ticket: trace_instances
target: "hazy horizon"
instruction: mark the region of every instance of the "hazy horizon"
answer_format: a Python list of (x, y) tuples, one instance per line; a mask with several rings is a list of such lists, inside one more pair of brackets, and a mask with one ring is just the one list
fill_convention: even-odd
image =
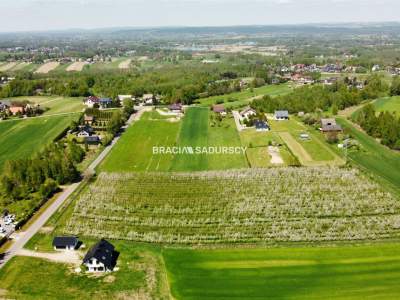
[(81, 29), (93, 29), (123, 27), (141, 28), (162, 27), (191, 27), (216, 26), (273, 25), (288, 25), (324, 23), (365, 23), (396, 22), (400, 21), (397, 12), (400, 8), (400, 2), (396, 0), (355, 0), (351, 1), (341, 0), (327, 0), (323, 1), (313, 0), (250, 0), (246, 1), (232, 0), (121, 0), (22, 0), (18, 1), (2, 0), (0, 4), (0, 10), (4, 12), (0, 32), (39, 31)]

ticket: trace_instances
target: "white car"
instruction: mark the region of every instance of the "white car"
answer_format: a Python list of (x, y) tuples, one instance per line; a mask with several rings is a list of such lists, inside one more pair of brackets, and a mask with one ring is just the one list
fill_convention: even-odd
[(6, 219), (5, 219), (4, 223), (5, 225), (9, 225), (12, 224), (12, 220), (8, 218)]

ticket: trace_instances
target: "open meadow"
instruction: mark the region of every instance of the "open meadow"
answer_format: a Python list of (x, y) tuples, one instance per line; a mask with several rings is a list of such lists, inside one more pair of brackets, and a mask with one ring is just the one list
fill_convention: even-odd
[(23, 96), (21, 97), (8, 98), (11, 100), (22, 101), (27, 100), (33, 103), (38, 104), (44, 109), (46, 109), (43, 114), (44, 116), (49, 115), (69, 113), (73, 113), (82, 112), (85, 107), (81, 97), (70, 97), (48, 96)]
[(200, 105), (203, 106), (210, 106), (218, 102), (216, 101), (223, 102), (225, 107), (228, 108), (234, 107), (243, 106), (251, 102), (252, 99), (256, 97), (261, 97), (265, 95), (275, 96), (287, 94), (292, 90), (289, 85), (285, 84), (279, 85), (268, 85), (261, 87), (252, 89), (248, 89), (244, 91), (229, 94), (225, 95), (215, 96), (199, 99)]
[(363, 169), (366, 170), (377, 179), (395, 189), (400, 196), (400, 153), (390, 149), (382, 145), (376, 140), (353, 126), (352, 123), (342, 118), (338, 118), (337, 120), (340, 125), (344, 128), (345, 132), (353, 136), (360, 144), (360, 150), (349, 151), (348, 154), (349, 158), (355, 162), (359, 166)]
[(299, 247), (259, 249), (186, 250), (174, 249), (168, 249), (163, 251), (171, 287), (172, 296), (178, 300), (203, 300), (210, 299), (217, 300), (240, 299), (316, 299), (347, 299), (351, 300), (360, 299), (400, 299), (400, 287), (398, 283), (400, 276), (400, 257), (398, 253), (399, 243), (392, 244), (378, 244), (358, 246), (322, 247)]
[(400, 96), (394, 96), (396, 97), (391, 97), (381, 98), (373, 102), (373, 104), (376, 110), (379, 112), (387, 111), (396, 113), (396, 114), (400, 115)]
[(67, 116), (62, 116), (42, 117), (17, 120), (9, 120), (0, 122), (0, 143), (2, 146), (0, 150), (0, 169), (6, 160), (11, 159), (15, 159), (29, 157), (50, 143), (64, 131), (77, 116), (69, 115)]
[(244, 154), (199, 154), (171, 153), (153, 154), (153, 147), (172, 147), (176, 146), (185, 147), (233, 146), (242, 147), (232, 119), (226, 120), (212, 126), (209, 117), (209, 110), (205, 108), (190, 108), (186, 113), (182, 121), (170, 116), (164, 116), (155, 111), (144, 113), (141, 120), (132, 125), (122, 137), (120, 141), (107, 157), (100, 167), (100, 171), (114, 172), (145, 171), (193, 171), (244, 168), (248, 166)]
[(292, 241), (308, 241), (306, 242), (396, 238), (400, 236), (400, 202), (379, 186), (354, 169), (332, 168), (327, 167), (315, 168), (297, 168), (247, 169), (235, 171), (202, 172), (190, 173), (102, 173), (76, 201), (71, 218), (64, 223), (62, 233), (84, 236), (101, 237), (147, 242), (188, 244), (209, 243), (266, 243)]
[(137, 171), (168, 171), (172, 164), (173, 154), (157, 155), (153, 155), (153, 147), (158, 146), (174, 146), (179, 132), (180, 122), (171, 122), (162, 117), (156, 112), (145, 112), (141, 119), (128, 128), (118, 143), (106, 158), (99, 168), (102, 171), (113, 172), (124, 171), (122, 172)]
[[(186, 147), (190, 147), (194, 148), (199, 147), (242, 147), (233, 119), (223, 119), (220, 123), (219, 121), (211, 122), (210, 117), (211, 113), (209, 109), (205, 108), (190, 108), (187, 111), (182, 124), (177, 144), (181, 148)], [(245, 157), (243, 153), (233, 154), (212, 154), (208, 153), (198, 154), (187, 154), (183, 153), (175, 155), (171, 169), (174, 171), (191, 171), (214, 170), (218, 170), (240, 168), (248, 167)]]

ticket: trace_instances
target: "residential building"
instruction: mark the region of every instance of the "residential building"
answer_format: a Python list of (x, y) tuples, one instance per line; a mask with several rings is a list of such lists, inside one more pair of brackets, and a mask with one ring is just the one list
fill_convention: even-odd
[(107, 241), (102, 239), (97, 243), (88, 251), (83, 260), (83, 264), (87, 267), (89, 272), (104, 272), (111, 271), (114, 269), (118, 255), (113, 245)]
[(275, 111), (274, 116), (275, 120), (288, 120), (289, 118), (289, 114), (287, 110), (278, 110), (280, 111)]

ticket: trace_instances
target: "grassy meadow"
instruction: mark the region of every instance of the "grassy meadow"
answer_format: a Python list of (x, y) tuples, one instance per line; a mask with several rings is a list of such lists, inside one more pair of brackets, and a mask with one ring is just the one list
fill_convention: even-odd
[(43, 115), (51, 115), (56, 114), (69, 113), (82, 112), (85, 107), (86, 107), (83, 103), (83, 97), (70, 97), (48, 96), (25, 96), (23, 97), (19, 97), (9, 98), (12, 100), (18, 100), (20, 101), (27, 100), (33, 103), (38, 104), (43, 108), (47, 109)]
[(0, 122), (0, 143), (2, 146), (0, 150), (0, 167), (2, 167), (5, 161), (9, 159), (17, 159), (31, 156), (33, 154), (38, 151), (51, 142), (69, 126), (72, 120), (73, 120), (77, 117), (73, 115), (66, 116), (60, 116), (44, 117), (12, 120), (8, 120)]
[(147, 112), (143, 114), (142, 119), (138, 121), (129, 127), (117, 144), (99, 167), (100, 171), (115, 172), (120, 171), (124, 172), (141, 171), (168, 171), (171, 167), (173, 158), (173, 154), (153, 155), (153, 147), (160, 146), (174, 146), (177, 138), (180, 127), (180, 122), (171, 122), (166, 120), (156, 112)]
[(381, 98), (373, 102), (373, 104), (375, 108), (378, 112), (388, 111), (390, 112), (394, 112), (399, 115), (400, 115), (400, 96), (394, 96), (396, 97), (391, 97)]
[(251, 102), (254, 97), (260, 97), (266, 95), (275, 96), (287, 94), (291, 92), (290, 86), (286, 84), (280, 85), (268, 85), (258, 88), (254, 88), (253, 90), (249, 89), (239, 92), (219, 96), (215, 96), (199, 99), (200, 105), (203, 106), (210, 106), (214, 104), (218, 101), (223, 101), (225, 107), (228, 108), (232, 107), (243, 106)]
[(364, 169), (368, 170), (372, 175), (376, 175), (381, 178), (392, 187), (394, 187), (400, 195), (400, 153), (393, 151), (382, 145), (377, 141), (363, 132), (357, 129), (348, 121), (342, 118), (338, 118), (337, 121), (344, 128), (345, 132), (351, 134), (360, 143), (361, 149), (357, 151), (348, 151), (349, 158)]
[(110, 172), (151, 171), (192, 171), (237, 168), (244, 168), (248, 166), (243, 154), (232, 155), (180, 154), (167, 153), (161, 154), (153, 154), (153, 147), (158, 146), (169, 147), (178, 146), (183, 147), (188, 146), (193, 147), (224, 146), (242, 146), (232, 119), (223, 120), (221, 124), (211, 126), (209, 119), (209, 110), (205, 108), (189, 108), (181, 122), (170, 117), (160, 115), (157, 111), (145, 112), (141, 119), (130, 127), (102, 164), (99, 170)]
[[(180, 147), (241, 147), (241, 143), (233, 119), (225, 119), (212, 125), (210, 121), (210, 117), (211, 113), (209, 109), (205, 108), (191, 108), (187, 110), (182, 125), (177, 144)], [(195, 155), (189, 154), (179, 154), (174, 157), (173, 163), (171, 169), (173, 171), (191, 171), (214, 170), (218, 170), (240, 168), (244, 168), (248, 166), (245, 157), (242, 153), (238, 154), (204, 154)]]
[(251, 249), (191, 250), (168, 249), (163, 252), (173, 297), (178, 300), (212, 299), (217, 300), (240, 299), (336, 299), (400, 299), (400, 287), (397, 283), (400, 279), (400, 257), (398, 253), (399, 244), (377, 244), (373, 245), (358, 246), (289, 248)]

